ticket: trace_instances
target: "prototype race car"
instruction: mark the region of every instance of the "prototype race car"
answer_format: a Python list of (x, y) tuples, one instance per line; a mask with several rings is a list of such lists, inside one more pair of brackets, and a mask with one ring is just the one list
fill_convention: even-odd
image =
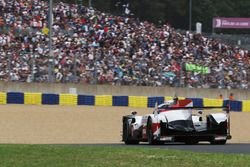
[[(231, 139), (230, 130), (230, 122), (229, 107), (193, 107), (193, 103), (192, 100), (179, 100), (176, 98), (159, 105), (154, 109), (153, 114), (149, 114), (144, 116), (138, 116), (134, 110), (131, 115), (123, 116), (123, 126), (122, 139), (125, 144), (139, 144), (139, 142), (147, 142), (150, 144), (163, 144), (167, 142), (183, 142), (187, 144), (196, 144), (201, 141), (207, 141), (213, 144), (225, 144), (228, 139)], [(221, 112), (215, 113), (211, 113), (205, 116), (202, 116), (203, 110), (212, 109), (215, 108), (222, 108), (226, 113)]]

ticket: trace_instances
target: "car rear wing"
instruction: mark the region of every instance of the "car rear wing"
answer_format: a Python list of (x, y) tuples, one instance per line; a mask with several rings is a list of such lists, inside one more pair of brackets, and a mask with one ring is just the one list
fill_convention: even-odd
[[(187, 109), (194, 109), (198, 110), (211, 109), (221, 109), (227, 113), (231, 112), (230, 111), (230, 102), (226, 104), (225, 104), (222, 106), (213, 106), (201, 107), (193, 106), (193, 101), (190, 99), (179, 100), (177, 99), (176, 101), (172, 100), (173, 101), (167, 101), (170, 103), (163, 103), (163, 106), (162, 104), (160, 108), (159, 105), (156, 109), (170, 110)], [(156, 105), (157, 107), (157, 102)]]

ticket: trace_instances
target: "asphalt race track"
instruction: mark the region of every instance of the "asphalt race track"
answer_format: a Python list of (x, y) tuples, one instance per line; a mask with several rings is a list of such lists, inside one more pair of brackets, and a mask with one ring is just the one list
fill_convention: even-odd
[(250, 144), (237, 144), (231, 143), (223, 145), (216, 145), (204, 144), (192, 145), (178, 144), (174, 144), (156, 145), (148, 145), (147, 143), (143, 144), (145, 143), (137, 145), (114, 144), (86, 144), (88, 145), (95, 146), (122, 147), (135, 147), (154, 148), (168, 149), (175, 150), (180, 150), (198, 152), (217, 153), (222, 153), (241, 154), (250, 154)]
[[(229, 153), (246, 154), (250, 155), (250, 113), (231, 113), (231, 134), (233, 138), (225, 145), (211, 145), (205, 142), (198, 145), (170, 144), (152, 146), (143, 141), (140, 145), (125, 145), (121, 140), (122, 125), (121, 120), (122, 116), (129, 114), (134, 110), (134, 108), (120, 107), (104, 107), (82, 106), (57, 106), (13, 105), (0, 105), (0, 132), (1, 130), (0, 144), (38, 144), (61, 145), (66, 144), (73, 147), (92, 145), (108, 147), (110, 146), (117, 147), (127, 147), (154, 148), (166, 149), (166, 151), (170, 149), (200, 152), (223, 153)], [(136, 111), (141, 115), (149, 114), (151, 109), (136, 108)]]

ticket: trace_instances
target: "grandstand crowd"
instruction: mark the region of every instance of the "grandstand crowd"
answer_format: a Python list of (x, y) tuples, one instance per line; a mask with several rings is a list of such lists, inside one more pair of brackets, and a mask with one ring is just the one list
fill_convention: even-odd
[[(200, 34), (188, 31), (182, 32), (177, 31), (168, 24), (157, 26), (151, 23), (126, 16), (116, 16), (104, 13), (94, 9), (75, 4), (59, 3), (54, 4), (53, 15), (53, 62), (49, 61), (49, 48), (48, 21), (48, 2), (39, 0), (0, 0), (0, 16), (3, 20), (3, 24), (0, 24), (0, 80), (9, 81), (36, 82), (48, 82), (48, 64), (53, 63), (55, 82), (67, 83), (68, 82), (94, 84), (161, 86), (183, 86), (191, 88), (205, 88), (246, 89), (250, 88), (250, 71), (249, 58), (250, 54), (248, 50), (233, 46), (228, 45), (220, 41), (206, 38)], [(184, 68), (185, 63), (190, 63), (210, 68), (208, 74), (195, 71), (188, 71)]]

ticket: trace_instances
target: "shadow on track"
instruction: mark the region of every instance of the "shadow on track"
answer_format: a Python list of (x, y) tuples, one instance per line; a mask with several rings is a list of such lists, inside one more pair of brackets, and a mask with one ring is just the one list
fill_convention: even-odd
[(222, 153), (239, 154), (250, 154), (250, 144), (234, 143), (230, 143), (223, 145), (213, 145), (206, 143), (202, 143), (195, 145), (188, 145), (180, 143), (169, 143), (162, 145), (148, 145), (147, 143), (143, 143), (138, 145), (126, 145), (122, 143), (116, 143), (112, 144), (81, 144), (77, 146), (98, 146), (117, 147), (136, 147), (153, 148), (157, 148), (164, 149), (169, 150), (167, 149), (180, 150), (198, 152), (218, 153)]

